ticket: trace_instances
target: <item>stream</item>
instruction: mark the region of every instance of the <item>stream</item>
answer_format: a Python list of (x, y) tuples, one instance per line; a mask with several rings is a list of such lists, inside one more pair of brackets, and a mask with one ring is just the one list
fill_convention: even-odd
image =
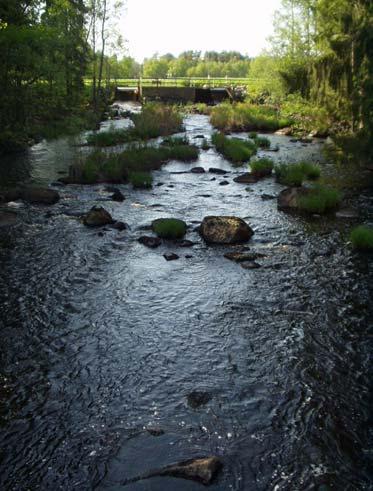
[[(350, 203), (360, 213), (360, 220), (313, 217), (307, 219), (278, 211), (275, 197), (284, 188), (271, 177), (250, 185), (232, 182), (241, 171), (211, 149), (202, 151), (197, 163), (171, 162), (155, 173), (152, 190), (133, 190), (129, 184), (117, 186), (127, 198), (123, 203), (112, 202), (104, 185), (56, 187), (62, 199), (54, 206), (23, 205), (16, 210), (20, 222), (9, 230), (0, 252), (0, 488), (7, 491), (31, 490), (192, 491), (205, 488), (196, 482), (170, 477), (155, 477), (123, 486), (124, 481), (160, 467), (202, 455), (219, 455), (225, 467), (210, 487), (211, 491), (308, 490), (373, 490), (371, 414), (373, 287), (373, 257), (353, 252), (347, 242), (350, 227), (373, 216), (373, 194), (370, 189), (350, 198)], [(3, 183), (13, 184), (27, 180), (47, 186), (63, 175), (81, 150), (71, 139), (63, 138), (34, 145), (26, 155), (3, 159), (0, 169)], [(256, 233), (247, 245), (253, 251), (262, 253), (259, 269), (247, 270), (223, 256), (239, 247), (206, 245), (195, 229), (206, 215), (236, 215), (246, 220)], [(163, 217), (179, 217), (188, 223), (187, 237), (196, 245), (183, 249), (169, 242), (152, 251), (137, 241), (152, 220)], [(339, 171), (322, 156), (323, 139), (304, 145), (285, 136), (267, 135), (279, 152), (259, 151), (277, 162), (308, 160), (320, 163), (323, 174)], [(104, 206), (115, 219), (128, 223), (128, 230), (104, 229), (104, 233), (86, 227), (76, 218), (94, 205)], [(185, 122), (188, 139), (200, 146), (198, 135), (211, 136), (212, 128), (206, 115), (188, 115)], [(190, 407), (186, 396), (194, 390), (207, 391), (212, 400), (197, 408)], [(196, 166), (226, 169), (226, 176), (186, 172)], [(163, 256), (167, 252), (177, 253), (181, 259), (168, 262)], [(157, 437), (146, 429), (162, 429)]]

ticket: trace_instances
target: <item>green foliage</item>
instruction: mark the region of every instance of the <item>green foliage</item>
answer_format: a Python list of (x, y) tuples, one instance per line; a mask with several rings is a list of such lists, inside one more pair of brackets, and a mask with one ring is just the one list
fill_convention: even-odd
[(250, 162), (250, 164), (251, 172), (256, 175), (262, 176), (271, 174), (274, 167), (273, 161), (271, 159), (267, 158), (262, 158), (260, 159), (254, 160)]
[(207, 139), (205, 137), (202, 141), (201, 148), (206, 151), (210, 149), (211, 147)]
[(158, 237), (168, 239), (179, 239), (185, 236), (186, 230), (186, 224), (182, 220), (170, 218), (165, 218), (163, 219), (158, 219), (152, 222), (152, 230), (156, 233)]
[(236, 138), (230, 138), (226, 137), (223, 133), (214, 133), (212, 136), (212, 142), (215, 146), (218, 152), (222, 154), (226, 159), (234, 163), (239, 164), (246, 162), (256, 153), (257, 149), (254, 143)]
[(182, 136), (184, 137), (170, 137), (164, 138), (161, 144), (166, 146), (171, 147), (183, 145), (189, 145), (189, 142), (186, 136)]
[(315, 180), (319, 178), (321, 174), (321, 170), (319, 166), (311, 163), (309, 162), (301, 162), (299, 165), (303, 172), (306, 178), (307, 178), (311, 180)]
[(199, 153), (199, 148), (193, 145), (183, 145), (175, 145), (169, 148), (169, 159), (176, 160), (184, 162), (190, 162), (198, 159)]
[(152, 186), (153, 179), (151, 174), (146, 172), (131, 172), (129, 175), (129, 180), (133, 187), (136, 188), (146, 189), (147, 188), (151, 188)]
[(296, 132), (303, 134), (313, 132), (321, 136), (328, 134), (332, 125), (332, 120), (328, 111), (325, 107), (321, 107), (313, 102), (307, 100), (296, 94), (289, 94), (281, 103), (281, 112), (282, 116), (292, 121), (292, 126)]
[(182, 117), (176, 106), (171, 106), (155, 103), (149, 103), (145, 105), (140, 113), (133, 116), (133, 121), (135, 125), (135, 128), (133, 132), (137, 138), (144, 140), (161, 136), (165, 136), (182, 131), (183, 130)]
[(280, 117), (279, 111), (275, 107), (255, 105), (247, 103), (240, 103), (234, 104), (224, 103), (214, 107), (211, 113), (211, 122), (214, 127), (226, 131), (248, 131), (252, 130), (275, 131), (280, 128), (290, 125), (290, 120)]
[(249, 133), (249, 138), (254, 139), (252, 140), (256, 140), (258, 136), (257, 132), (253, 131)]
[(130, 141), (131, 139), (130, 131), (127, 129), (118, 129), (110, 128), (110, 129), (102, 132), (98, 132), (88, 135), (87, 140), (87, 144), (91, 146), (97, 146), (101, 147), (112, 146), (124, 143)]
[(373, 251), (373, 228), (368, 226), (360, 225), (352, 230), (350, 235), (350, 239), (355, 249), (366, 251)]
[(306, 194), (300, 198), (299, 197), (298, 205), (300, 209), (306, 212), (311, 213), (323, 214), (327, 212), (336, 208), (339, 204), (341, 200), (341, 195), (337, 190), (322, 186), (315, 186)]

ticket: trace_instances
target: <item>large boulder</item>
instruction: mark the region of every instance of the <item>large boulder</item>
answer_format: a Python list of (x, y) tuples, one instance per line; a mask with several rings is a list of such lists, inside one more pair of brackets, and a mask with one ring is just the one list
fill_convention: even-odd
[(59, 193), (55, 190), (47, 188), (37, 187), (28, 187), (21, 190), (21, 199), (29, 203), (34, 204), (40, 204), (51, 205), (56, 203), (59, 201), (60, 197)]
[(226, 244), (233, 244), (246, 242), (251, 238), (254, 233), (250, 226), (240, 218), (231, 216), (206, 216), (202, 222), (199, 231), (204, 240), (209, 243)]
[(109, 212), (108, 212), (102, 207), (95, 206), (84, 216), (83, 221), (84, 225), (91, 227), (99, 227), (107, 225), (110, 225), (114, 223), (114, 221)]

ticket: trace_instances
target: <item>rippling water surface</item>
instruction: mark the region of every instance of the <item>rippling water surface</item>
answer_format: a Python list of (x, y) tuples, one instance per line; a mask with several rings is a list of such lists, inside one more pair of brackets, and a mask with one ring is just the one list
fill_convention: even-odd
[[(123, 481), (158, 467), (197, 456), (214, 454), (222, 456), (224, 468), (211, 490), (371, 490), (373, 482), (369, 467), (369, 431), (371, 370), (372, 268), (371, 257), (353, 254), (345, 241), (352, 222), (315, 218), (307, 221), (277, 211), (276, 200), (262, 200), (262, 193), (277, 195), (282, 188), (270, 178), (248, 187), (232, 182), (237, 170), (211, 150), (202, 152), (198, 163), (188, 164), (172, 162), (154, 174), (156, 184), (151, 191), (134, 191), (128, 185), (119, 186), (127, 199), (122, 203), (111, 202), (104, 186), (68, 186), (60, 189), (62, 200), (53, 207), (26, 206), (19, 209), (20, 224), (10, 232), (9, 244), (0, 250), (1, 365), (0, 370), (0, 484), (5, 490), (198, 490), (202, 485), (181, 479), (158, 477), (121, 487)], [(235, 248), (205, 246), (194, 229), (204, 216), (213, 214), (237, 215), (245, 219), (256, 231), (249, 248), (264, 254), (259, 270), (246, 270), (222, 257), (224, 253)], [(35, 181), (45, 184), (56, 180), (79, 151), (69, 139), (34, 146), (27, 157), (14, 163)], [(187, 238), (197, 243), (190, 250), (169, 244), (152, 251), (136, 241), (153, 219), (166, 216), (180, 217), (189, 224)], [(116, 218), (130, 225), (127, 231), (107, 229), (101, 237), (96, 230), (85, 228), (74, 215), (95, 205), (103, 205)], [(270, 155), (277, 160), (314, 159), (326, 167), (321, 156), (322, 141), (305, 146), (275, 135), (269, 137), (281, 150)], [(207, 117), (194, 115), (186, 119), (188, 137), (212, 132)], [(210, 391), (212, 400), (196, 410), (189, 407), (185, 396), (194, 389)], [(226, 168), (228, 177), (179, 173), (197, 165)], [(372, 195), (367, 192), (355, 198), (355, 204), (365, 216), (372, 212)], [(181, 259), (167, 263), (162, 254), (175, 251)], [(155, 438), (145, 428), (161, 428), (165, 433)], [(8, 181), (24, 175), (15, 170)], [(223, 178), (230, 182), (226, 187), (218, 185)]]

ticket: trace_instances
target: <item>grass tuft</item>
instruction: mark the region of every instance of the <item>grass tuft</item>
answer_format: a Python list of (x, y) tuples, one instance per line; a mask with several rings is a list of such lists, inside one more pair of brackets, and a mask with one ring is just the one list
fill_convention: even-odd
[(212, 135), (212, 142), (215, 146), (218, 152), (222, 154), (225, 158), (233, 162), (238, 164), (246, 162), (256, 153), (257, 149), (255, 144), (249, 141), (236, 138), (227, 138), (224, 134), (220, 133), (216, 133)]
[(352, 230), (350, 235), (350, 239), (352, 243), (354, 248), (358, 250), (369, 251), (373, 250), (373, 227), (363, 226), (365, 225), (360, 225)]
[(310, 192), (303, 196), (299, 198), (298, 207), (302, 210), (309, 213), (313, 213), (322, 214), (337, 208), (341, 200), (341, 195), (338, 191), (334, 189), (321, 186), (315, 186)]
[(311, 163), (305, 162), (293, 164), (281, 164), (275, 167), (275, 172), (277, 181), (282, 184), (290, 186), (301, 186), (304, 180), (308, 179), (315, 180), (319, 178), (321, 174), (320, 167)]
[(129, 175), (129, 179), (131, 183), (134, 188), (144, 189), (151, 188), (152, 186), (153, 179), (151, 174), (146, 172), (131, 172)]
[(265, 137), (260, 137), (256, 136), (258, 137), (254, 138), (254, 143), (260, 148), (270, 148), (270, 146), (271, 144), (269, 139)]
[(158, 237), (168, 239), (178, 239), (184, 237), (187, 228), (185, 222), (181, 220), (172, 218), (165, 218), (163, 219), (158, 219), (152, 222), (152, 230), (156, 233)]
[(259, 177), (263, 177), (272, 174), (272, 171), (274, 167), (273, 161), (271, 159), (267, 158), (260, 158), (262, 159), (258, 159), (251, 162), (250, 163), (251, 172), (255, 175)]

